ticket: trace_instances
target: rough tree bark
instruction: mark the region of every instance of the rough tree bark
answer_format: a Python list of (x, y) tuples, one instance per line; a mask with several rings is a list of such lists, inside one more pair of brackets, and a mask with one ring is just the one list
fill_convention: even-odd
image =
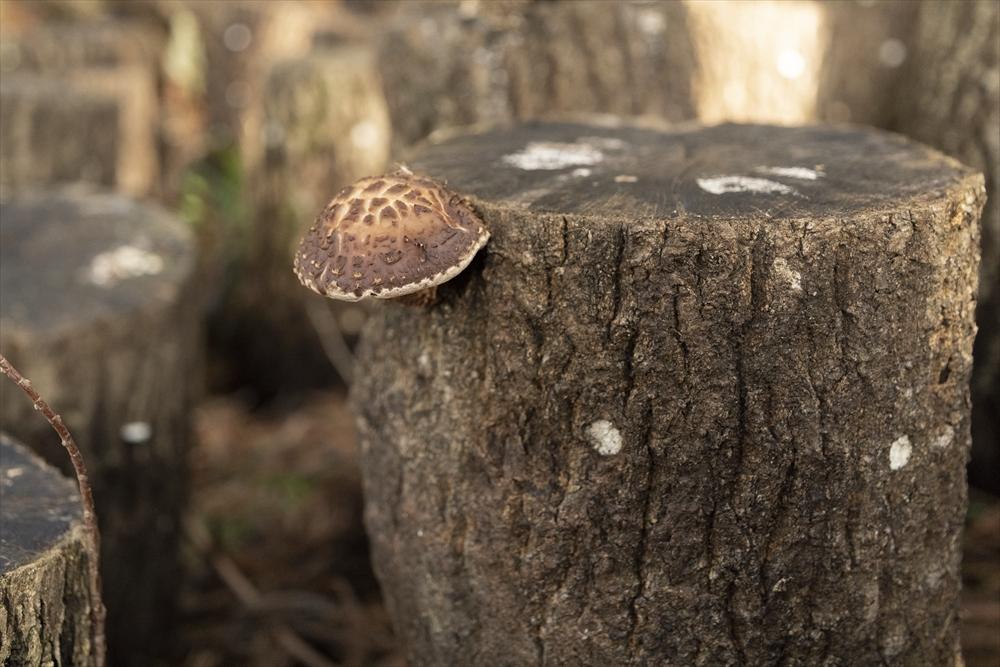
[(441, 303), (427, 310), (388, 304), (369, 322), (352, 392), (360, 429), (367, 523), (376, 567), (394, 622), (414, 664), (568, 665), (871, 664), (953, 664), (958, 658), (959, 537), (966, 503), (964, 468), (969, 446), (969, 389), (979, 214), (984, 198), (982, 178), (930, 149), (875, 130), (728, 125), (673, 133), (567, 125), (530, 125), (455, 138), (423, 149), (409, 163), (469, 197), (492, 231), (492, 240), (466, 273), (440, 289)]
[(973, 375), (973, 449), (969, 475), (974, 483), (1000, 493), (1000, 355), (1000, 4), (986, 0), (973, 2), (927, 3), (920, 5), (908, 64), (901, 81), (900, 94), (895, 97), (893, 129), (925, 142), (984, 172), (989, 197), (983, 217), (982, 256), (977, 322), (979, 330), (975, 346), (975, 363)]
[[(16, 667), (34, 667), (38, 665), (75, 665), (79, 667), (95, 667), (91, 654), (92, 636), (91, 605), (85, 530), (82, 522), (80, 499), (74, 483), (4, 434), (0, 433), (0, 574), (0, 664)], [(7, 386), (2, 393), (18, 393)]]
[[(38, 192), (0, 203), (0, 348), (60, 413), (76, 436), (90, 468), (102, 534), (102, 564), (108, 619), (109, 655), (123, 664), (147, 664), (168, 649), (178, 573), (177, 553), (187, 489), (188, 418), (198, 359), (199, 306), (193, 282), (194, 248), (188, 229), (166, 212), (118, 196), (66, 190)], [(4, 429), (25, 443), (51, 445), (37, 450), (49, 461), (66, 468), (66, 456), (24, 397), (5, 391), (0, 401), (0, 417)]]

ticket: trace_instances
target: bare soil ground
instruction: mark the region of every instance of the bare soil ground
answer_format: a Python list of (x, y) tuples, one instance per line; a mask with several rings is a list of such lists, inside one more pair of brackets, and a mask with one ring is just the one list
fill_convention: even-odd
[[(361, 494), (354, 427), (342, 392), (315, 393), (299, 404), (251, 412), (238, 397), (214, 397), (204, 402), (197, 411), (195, 469), (185, 549), (190, 582), (183, 592), (183, 667), (279, 667), (302, 664), (311, 667), (404, 667), (405, 661), (399, 652), (370, 567), (361, 514)], [(968, 667), (1000, 666), (1000, 498), (973, 492), (966, 533), (962, 622), (964, 654)]]

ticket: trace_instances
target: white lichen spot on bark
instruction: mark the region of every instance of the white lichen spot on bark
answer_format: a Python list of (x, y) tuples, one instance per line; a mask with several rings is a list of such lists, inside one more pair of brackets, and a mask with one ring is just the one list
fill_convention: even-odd
[(590, 439), (595, 451), (604, 456), (616, 455), (621, 449), (623, 442), (621, 434), (618, 430), (610, 421), (601, 419), (594, 422), (588, 427), (587, 434)]
[(932, 445), (937, 448), (946, 448), (954, 441), (954, 429), (950, 427), (945, 427), (936, 434), (932, 441)]
[(111, 287), (124, 280), (149, 275), (155, 275), (161, 272), (164, 267), (163, 259), (158, 254), (130, 245), (122, 245), (112, 250), (99, 254), (94, 257), (85, 273), (86, 280), (100, 287)]
[(791, 268), (788, 263), (784, 258), (778, 257), (772, 262), (772, 268), (776, 276), (788, 285), (793, 292), (802, 292), (801, 277), (801, 273)]
[(900, 469), (908, 463), (912, 450), (912, 446), (909, 437), (905, 435), (900, 437), (891, 444), (889, 454), (890, 470), (896, 470)]
[(742, 193), (746, 192), (762, 194), (788, 194), (793, 195), (798, 194), (794, 188), (768, 179), (735, 175), (724, 175), (697, 179), (700, 188), (712, 194)]

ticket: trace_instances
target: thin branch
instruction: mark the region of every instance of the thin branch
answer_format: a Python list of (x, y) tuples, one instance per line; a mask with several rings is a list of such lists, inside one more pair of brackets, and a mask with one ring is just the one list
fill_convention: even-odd
[(31, 400), (36, 410), (40, 411), (58, 435), (71, 460), (78, 483), (81, 500), (84, 523), (89, 539), (90, 556), (88, 565), (91, 591), (91, 616), (93, 627), (93, 653), (96, 665), (103, 667), (106, 662), (105, 623), (106, 611), (101, 598), (100, 555), (100, 536), (91, 485), (82, 453), (63, 421), (41, 397), (31, 383), (0, 353), (0, 371), (14, 382)]
[(335, 369), (347, 385), (351, 384), (355, 359), (334, 316), (330, 311), (327, 304), (309, 297), (306, 301), (306, 310), (309, 319), (320, 340), (323, 350)]

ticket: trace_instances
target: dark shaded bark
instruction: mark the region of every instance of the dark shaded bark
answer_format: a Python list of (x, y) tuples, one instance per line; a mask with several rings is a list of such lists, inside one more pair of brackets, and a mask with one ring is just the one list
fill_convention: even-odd
[(682, 3), (609, 3), (590, 0), (560, 3), (545, 2), (456, 4), (407, 2), (380, 39), (380, 64), (397, 147), (406, 147), (434, 131), (462, 125), (504, 123), (512, 120), (596, 112), (630, 115), (652, 115), (672, 121), (690, 119), (695, 115), (691, 80), (695, 59)]
[[(4, 434), (0, 434), (0, 532), (0, 664), (21, 667), (43, 665), (93, 667), (91, 601), (87, 566), (86, 535), (82, 522), (80, 499), (74, 483)], [(7, 386), (4, 393), (17, 391)]]
[(930, 2), (921, 4), (912, 42), (912, 53), (893, 107), (894, 115), (890, 127), (929, 144), (984, 172), (989, 198), (983, 215), (982, 252), (977, 323), (979, 330), (975, 346), (973, 380), (973, 451), (969, 469), (970, 481), (1000, 494), (1000, 364), (1000, 4), (989, 0), (972, 2)]
[[(385, 304), (367, 328), (352, 398), (359, 417), (367, 522), (376, 566), (394, 622), (415, 665), (953, 664), (958, 657), (959, 536), (966, 504), (964, 470), (969, 444), (969, 394), (978, 219), (984, 197), (982, 179), (946, 157), (890, 134), (852, 129), (734, 126), (670, 133), (565, 125), (531, 125), (448, 140), (421, 150), (409, 163), (469, 197), (491, 230), (492, 240), (466, 274), (438, 289), (443, 301), (428, 310)], [(719, 194), (726, 174), (745, 191)]]
[[(102, 536), (102, 570), (108, 618), (109, 655), (115, 664), (144, 664), (168, 652), (176, 589), (181, 517), (187, 497), (189, 414), (199, 360), (199, 303), (194, 282), (194, 248), (189, 232), (179, 221), (161, 210), (115, 195), (65, 191), (43, 191), (3, 202), (0, 208), (0, 348), (59, 412), (78, 441), (90, 469)], [(0, 402), (3, 428), (66, 470), (66, 455), (25, 397), (5, 391)]]

